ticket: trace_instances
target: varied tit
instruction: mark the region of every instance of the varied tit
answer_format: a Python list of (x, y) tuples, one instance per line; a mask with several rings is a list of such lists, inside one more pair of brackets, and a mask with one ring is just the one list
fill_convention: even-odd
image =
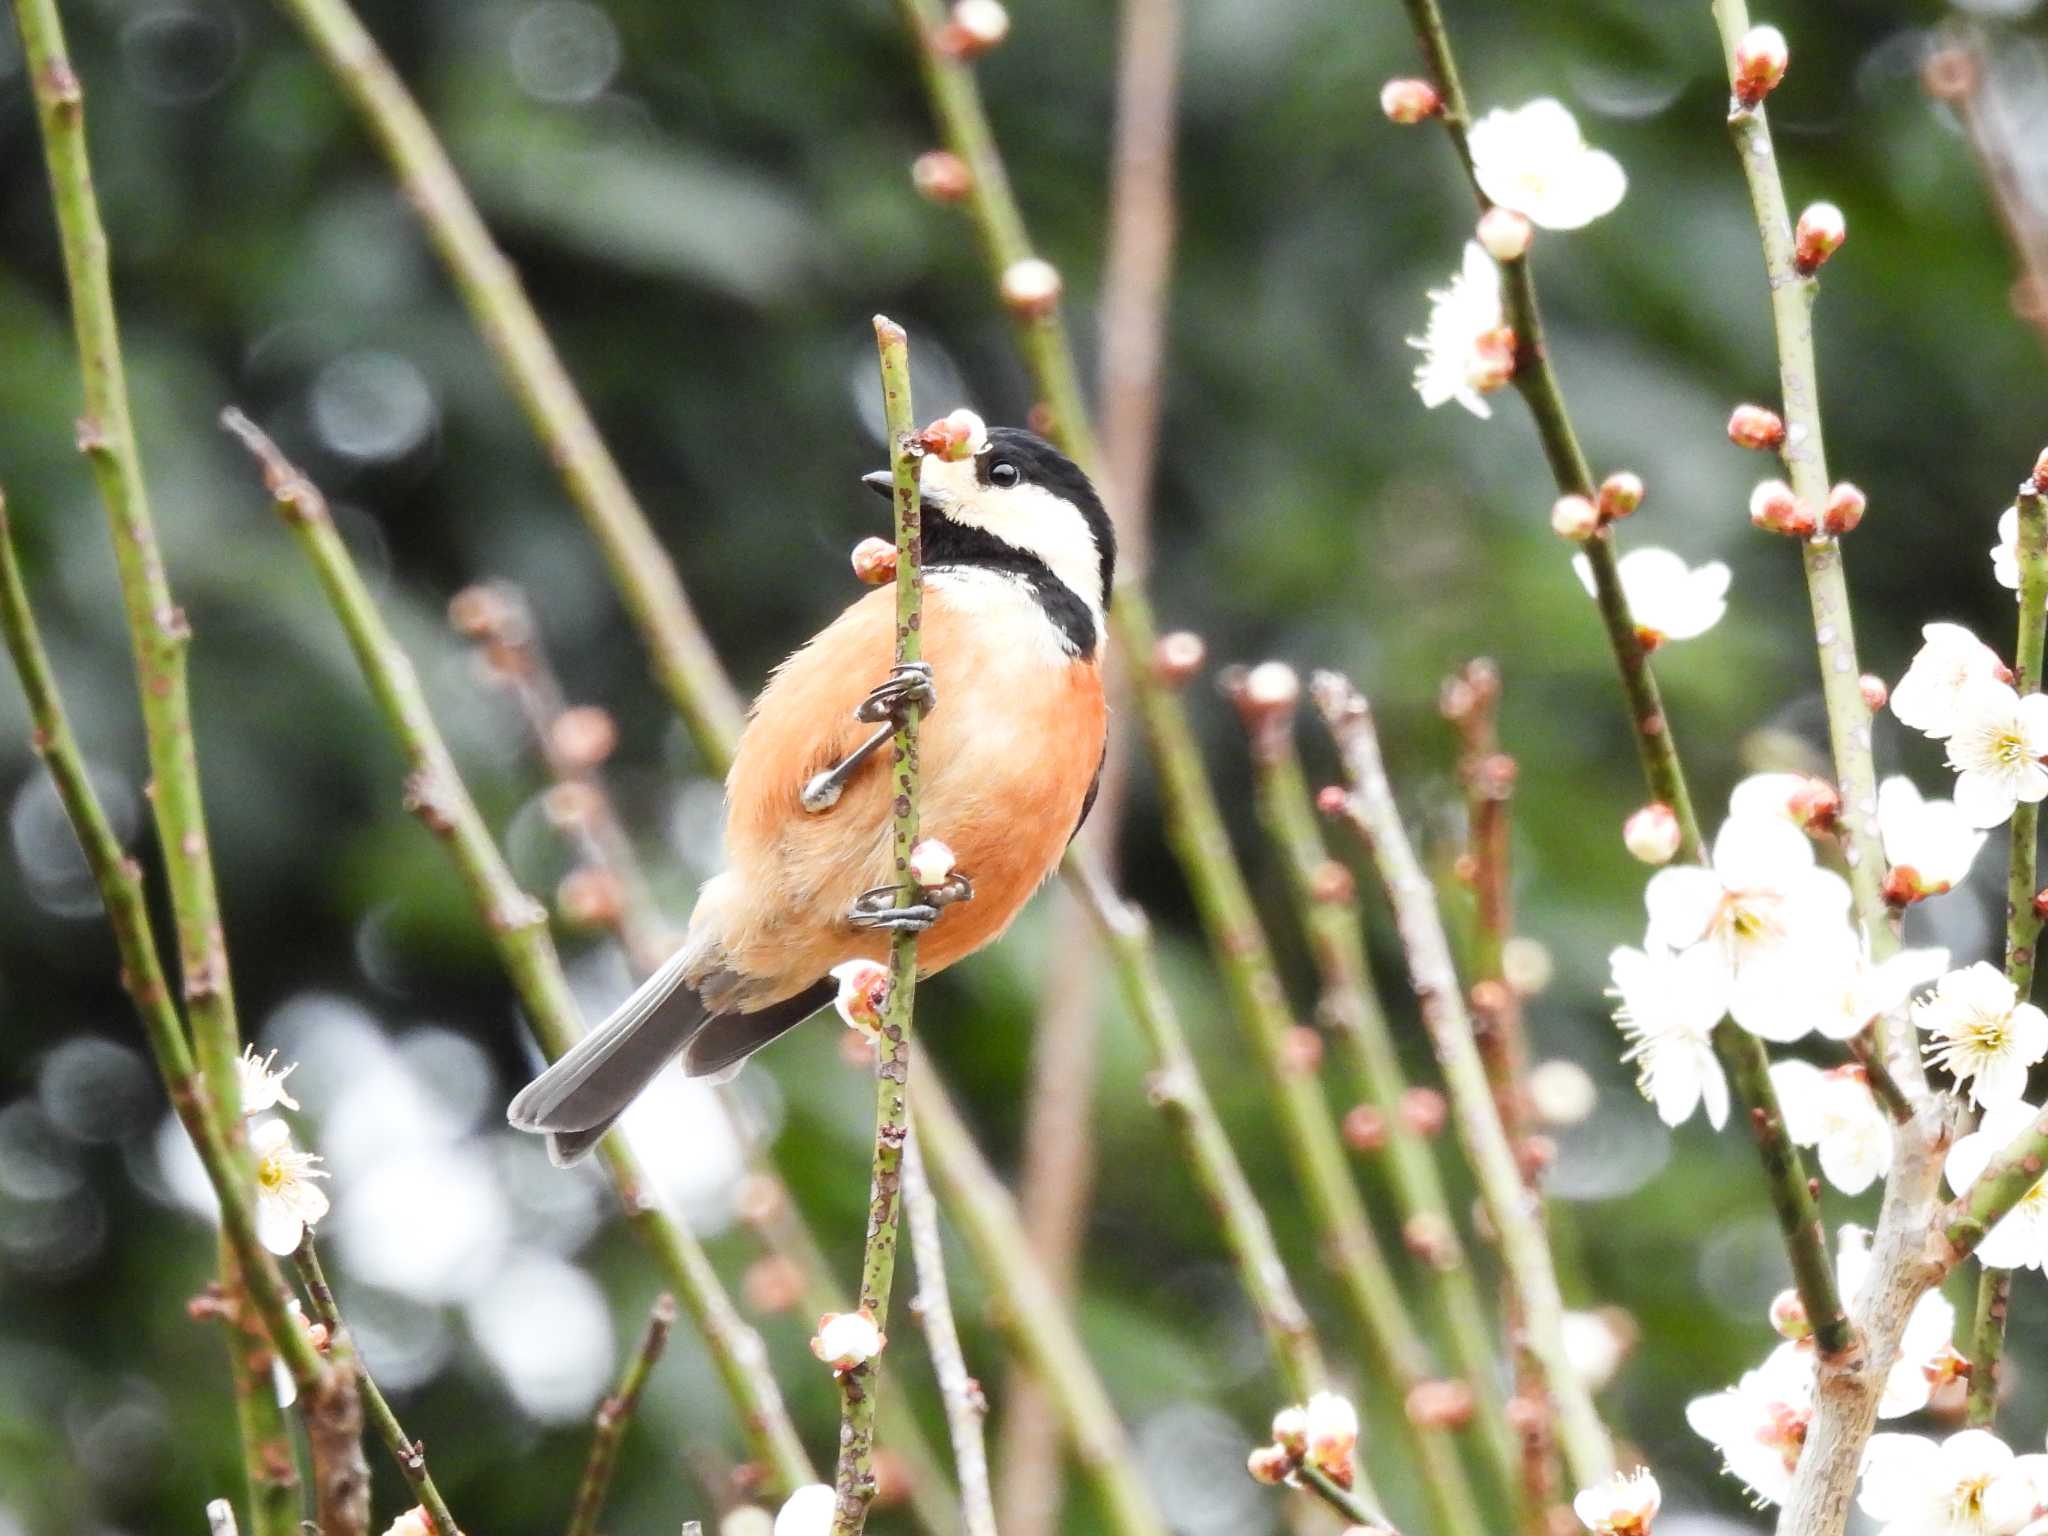
[[(893, 670), (896, 593), (888, 586), (869, 592), (777, 669), (753, 707), (726, 781), (726, 870), (704, 884), (681, 947), (607, 1020), (521, 1092), (507, 1111), (512, 1125), (548, 1135), (551, 1155), (564, 1164), (585, 1154), (661, 1068), (678, 1055), (688, 1075), (719, 1079), (833, 999), (829, 969), (848, 959), (886, 957), (889, 927), (918, 927), (920, 974), (937, 972), (998, 938), (1055, 868), (1093, 803), (1108, 722), (1101, 673), (1115, 552), (1112, 526), (1087, 476), (1041, 437), (958, 413), (974, 451), (958, 461), (927, 454), (920, 464), (924, 569), (923, 668)], [(896, 910), (886, 724), (913, 699), (929, 712), (920, 729), (922, 831), (951, 848), (972, 899)], [(864, 482), (890, 496), (892, 476), (881, 471)]]

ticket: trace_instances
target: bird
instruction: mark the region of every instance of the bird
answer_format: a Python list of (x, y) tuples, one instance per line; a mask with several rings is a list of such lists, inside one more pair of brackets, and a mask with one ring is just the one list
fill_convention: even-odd
[[(923, 563), (922, 666), (895, 668), (896, 595), (889, 585), (869, 591), (775, 669), (750, 711), (725, 782), (725, 869), (703, 884), (680, 945), (606, 1020), (520, 1091), (506, 1111), (513, 1127), (547, 1136), (550, 1156), (564, 1166), (586, 1155), (657, 1073), (678, 1057), (687, 1076), (726, 1080), (759, 1050), (833, 1001), (832, 968), (851, 959), (885, 959), (894, 928), (917, 929), (919, 974), (935, 974), (999, 938), (1058, 864), (1096, 799), (1109, 723), (1102, 673), (1116, 557), (1114, 526), (1087, 474), (1049, 441), (1023, 428), (992, 426), (964, 409), (947, 418), (970, 451), (956, 459), (929, 452), (918, 463)], [(920, 708), (921, 829), (951, 849), (958, 874), (947, 893), (972, 898), (896, 909), (892, 806), (886, 745), (896, 718), (914, 702)], [(894, 476), (879, 470), (862, 483), (890, 497)]]

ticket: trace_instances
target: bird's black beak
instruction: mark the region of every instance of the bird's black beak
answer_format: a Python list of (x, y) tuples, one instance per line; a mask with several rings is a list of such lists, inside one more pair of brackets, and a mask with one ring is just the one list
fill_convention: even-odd
[(894, 491), (894, 477), (892, 471), (884, 469), (869, 473), (862, 477), (862, 483), (877, 494), (887, 499), (893, 499)]

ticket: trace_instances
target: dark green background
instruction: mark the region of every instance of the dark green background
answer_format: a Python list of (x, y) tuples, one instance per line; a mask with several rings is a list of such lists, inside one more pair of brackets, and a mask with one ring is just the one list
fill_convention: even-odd
[[(267, 422), (332, 496), (525, 879), (546, 891), (565, 867), (530, 806), (538, 786), (503, 703), (478, 687), (440, 612), (456, 588), (489, 574), (527, 585), (570, 691), (617, 713), (622, 796), (674, 911), (685, 911), (715, 794), (656, 691), (587, 538), (360, 126), (281, 15), (251, 0), (67, 4), (114, 257), (141, 437), (174, 584), (196, 627), (192, 687), (240, 1000), (252, 1032), (310, 993), (350, 1001), (458, 1079), (485, 1137), (460, 1155), (520, 1160), (528, 1230), (550, 1231), (549, 1179), (490, 1127), (529, 1063), (505, 985), (439, 852), (400, 809), (397, 761), (305, 568), (213, 417), (232, 400)], [(1784, 1273), (1747, 1145), (1692, 1124), (1668, 1138), (1631, 1089), (1601, 997), (1608, 948), (1639, 938), (1641, 876), (1616, 835), (1641, 793), (1604, 646), (1544, 513), (1552, 497), (1525, 413), (1505, 396), (1491, 424), (1417, 404), (1406, 346), (1470, 230), (1471, 206), (1441, 135), (1387, 125), (1376, 91), (1415, 60), (1395, 4), (1193, 0), (1186, 53), (1181, 202), (1151, 588), (1163, 624), (1201, 630), (1214, 658), (1343, 664), (1376, 694), (1411, 817), (1441, 849), (1456, 801), (1435, 685), (1467, 655), (1502, 658), (1507, 742), (1521, 760), (1515, 871), (1524, 927), (1552, 947), (1558, 976), (1531, 1016), (1537, 1051), (1580, 1060), (1604, 1086), (1595, 1120), (1563, 1136), (1558, 1231), (1572, 1299), (1629, 1308), (1645, 1340), (1606, 1403), (1664, 1480), (1668, 1516), (1757, 1523), (1681, 1419), (1684, 1399), (1729, 1382), (1770, 1343), (1761, 1309)], [(844, 555), (882, 511), (854, 480), (878, 462), (867, 316), (882, 308), (912, 329), (925, 415), (962, 402), (1015, 421), (1029, 400), (963, 219), (914, 197), (905, 171), (932, 135), (893, 13), (883, 2), (546, 5), (375, 0), (364, 15), (421, 97), (511, 253), (743, 690), (854, 593)], [(1709, 820), (1746, 764), (1811, 752), (1820, 720), (1810, 633), (1793, 551), (1748, 529), (1742, 505), (1763, 465), (1721, 436), (1732, 403), (1775, 396), (1775, 362), (1755, 233), (1726, 136), (1719, 48), (1705, 3), (1452, 4), (1469, 87), (1481, 107), (1559, 94), (1632, 178), (1617, 214), (1535, 246), (1557, 362), (1595, 465), (1638, 470), (1650, 495), (1626, 536), (1735, 566), (1728, 620), (1661, 659), (1670, 711)], [(0, 1532), (186, 1531), (235, 1474), (221, 1349), (183, 1310), (210, 1263), (206, 1228), (150, 1192), (162, 1101), (143, 1080), (106, 933), (52, 824), (13, 689), (0, 687), (0, 795), (11, 815), (0, 901)], [(1955, 121), (1917, 85), (1934, 7), (1805, 4), (1782, 11), (1794, 68), (1772, 110), (1791, 199), (1839, 202), (1851, 241), (1827, 272), (1818, 320), (1831, 466), (1872, 496), (1848, 556), (1866, 665), (1895, 678), (1928, 618), (1959, 617), (2002, 644), (2012, 608), (1985, 559), (1996, 514), (2048, 435), (2040, 340), (2010, 313), (2011, 262)], [(1238, 1472), (1278, 1393), (1201, 1202), (1142, 1097), (1143, 1048), (1112, 1014), (1096, 1120), (1104, 1165), (1088, 1243), (1083, 1321), (1111, 1388), (1186, 1530), (1266, 1530), (1284, 1502)], [(141, 742), (103, 521), (71, 441), (78, 386), (28, 85), (12, 37), (0, 41), (0, 471), (77, 724), (112, 797), (136, 821)], [(1011, 42), (978, 69), (1038, 244), (1063, 270), (1086, 363), (1101, 264), (1114, 8), (1019, 0)], [(447, 1368), (398, 1398), (468, 1531), (495, 1536), (560, 1528), (587, 1437), (579, 1415), (542, 1427), (521, 1413), (452, 1311), (413, 1308), (413, 1324), (447, 1332)], [(1156, 910), (1209, 1077), (1333, 1350), (1356, 1362), (1242, 1047), (1202, 961), (1148, 787), (1139, 786), (1122, 849), (1134, 892)], [(1005, 944), (927, 991), (919, 1019), (998, 1162), (1014, 1160), (1035, 992), (1051, 966), (1048, 898)], [(865, 1087), (822, 1022), (765, 1058), (809, 1214), (850, 1273), (865, 1194)], [(681, 1338), (635, 1432), (608, 1529), (661, 1532), (713, 1509), (685, 1453), (739, 1444), (700, 1349)], [(1200, 684), (1189, 701), (1260, 891), (1284, 890), (1248, 823), (1243, 751), (1224, 704)], [(834, 1394), (805, 1349), (808, 1317), (761, 1320), (814, 1457), (832, 1445)], [(621, 1348), (657, 1281), (623, 1233), (609, 1227), (575, 1253), (610, 1294)], [(367, 1056), (331, 1049), (298, 1076), (313, 1144)], [(1998, 890), (1994, 853), (1937, 916), (1972, 959)], [(1995, 34), (2001, 75), (2040, 123), (2043, 67), (2026, 29)], [(972, 1362), (1003, 1404), (1001, 1359), (964, 1262), (957, 1277)], [(1937, 790), (1938, 760), (1885, 721), (1877, 751)], [(2016, 1375), (2030, 1389), (2038, 1281), (2017, 1284)], [(1391, 1444), (1377, 1474), (1401, 1511), (1416, 1504)], [(2008, 1426), (2023, 1449), (2043, 1428), (2030, 1391)], [(732, 1235), (713, 1244), (735, 1282), (753, 1249)], [(1829, 1197), (1830, 1220), (1871, 1219), (1876, 1203)], [(1306, 1007), (1298, 934), (1274, 926)], [(478, 1042), (494, 1076), (476, 1065), (429, 1024)], [(81, 1036), (125, 1050), (58, 1057)]]

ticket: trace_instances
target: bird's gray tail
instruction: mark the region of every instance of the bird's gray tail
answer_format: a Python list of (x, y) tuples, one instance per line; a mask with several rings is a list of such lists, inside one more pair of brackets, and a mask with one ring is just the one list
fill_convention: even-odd
[(689, 1076), (729, 1078), (755, 1052), (830, 1001), (833, 985), (824, 981), (796, 996), (754, 1013), (711, 1015), (697, 992), (684, 982), (685, 954), (681, 950), (641, 984), (615, 1012), (522, 1090), (508, 1106), (507, 1119), (518, 1129), (547, 1134), (550, 1159), (565, 1166), (584, 1157), (667, 1063), (681, 1052)]

